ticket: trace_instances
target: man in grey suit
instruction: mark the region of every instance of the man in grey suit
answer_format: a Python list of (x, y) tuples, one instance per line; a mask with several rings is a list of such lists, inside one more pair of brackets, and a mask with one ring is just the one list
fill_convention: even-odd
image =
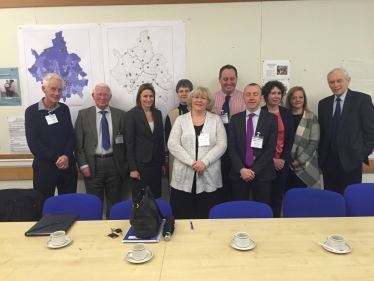
[(110, 88), (107, 84), (101, 83), (96, 86), (92, 95), (96, 105), (79, 111), (75, 125), (75, 129), (77, 141), (77, 147), (75, 153), (79, 168), (83, 176), (87, 193), (98, 196), (103, 203), (105, 191), (108, 217), (112, 206), (121, 201), (121, 190), (122, 184), (128, 174), (128, 168), (124, 138), (125, 130), (124, 120), (126, 112), (109, 106), (112, 95)]

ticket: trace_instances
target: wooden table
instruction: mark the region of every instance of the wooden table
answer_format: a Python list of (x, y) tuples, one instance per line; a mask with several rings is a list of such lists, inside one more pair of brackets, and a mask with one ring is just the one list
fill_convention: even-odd
[(76, 280), (124, 281), (159, 280), (161, 272), (165, 247), (165, 242), (152, 244), (148, 247), (154, 254), (153, 260), (140, 266), (132, 264), (126, 261), (125, 256), (134, 244), (128, 243), (123, 243), (120, 237), (113, 239), (107, 236), (111, 232), (110, 228), (115, 227), (128, 231), (129, 221), (77, 221), (68, 232), (68, 236), (73, 239), (72, 243), (64, 248), (56, 249), (48, 249), (45, 244), (49, 240), (49, 236), (33, 237), (27, 237), (23, 234), (35, 223), (0, 223), (0, 281), (10, 280), (23, 281), (63, 280), (67, 281)]
[[(176, 221), (176, 229), (171, 241), (146, 245), (154, 254), (154, 258), (147, 263), (136, 265), (128, 263), (125, 259), (126, 252), (131, 249), (132, 244), (122, 243), (120, 239), (107, 238), (111, 227), (120, 227), (127, 230), (128, 221), (102, 221), (76, 222), (67, 234), (74, 239), (69, 246), (59, 249), (48, 249), (45, 245), (49, 237), (25, 237), (24, 232), (34, 223), (0, 223), (0, 280), (145, 280), (305, 280), (374, 280), (374, 217), (361, 218), (254, 219), (224, 220), (193, 220), (195, 230), (191, 230), (189, 220)], [(344, 255), (333, 254), (323, 249), (318, 243), (326, 241), (326, 236), (331, 234), (342, 234), (353, 249), (351, 253)], [(237, 231), (246, 231), (258, 245), (251, 251), (240, 251), (230, 248), (229, 243)]]

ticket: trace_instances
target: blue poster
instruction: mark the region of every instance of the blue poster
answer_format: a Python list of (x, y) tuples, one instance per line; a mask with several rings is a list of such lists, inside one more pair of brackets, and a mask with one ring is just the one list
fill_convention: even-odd
[(0, 68), (0, 89), (1, 95), (0, 102), (0, 106), (21, 106), (21, 94), (19, 80), (19, 75), (18, 68), (16, 67), (14, 68)]

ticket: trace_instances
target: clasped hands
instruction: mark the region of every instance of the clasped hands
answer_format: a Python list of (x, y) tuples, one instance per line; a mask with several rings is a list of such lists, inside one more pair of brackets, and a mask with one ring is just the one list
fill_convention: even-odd
[(203, 176), (206, 166), (201, 160), (196, 160), (198, 161), (193, 162), (191, 166), (191, 168), (197, 172), (199, 176)]
[(56, 164), (57, 168), (60, 170), (65, 170), (69, 167), (68, 162), (69, 164), (69, 160), (67, 156), (63, 155), (59, 157), (55, 164)]
[(240, 178), (244, 179), (243, 180), (248, 182), (249, 181), (253, 180), (255, 177), (255, 172), (253, 170), (246, 168), (242, 168), (240, 171)]
[(277, 159), (273, 158), (275, 169), (278, 171), (282, 169), (283, 169), (285, 162), (285, 160), (281, 159)]

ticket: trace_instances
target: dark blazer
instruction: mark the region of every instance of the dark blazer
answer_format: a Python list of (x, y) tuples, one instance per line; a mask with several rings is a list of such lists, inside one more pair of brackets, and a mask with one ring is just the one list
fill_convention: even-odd
[[(95, 157), (94, 157), (98, 142), (98, 136), (96, 122), (96, 107), (94, 106), (79, 111), (78, 114), (75, 125), (75, 130), (77, 143), (77, 147), (75, 153), (79, 167), (88, 164), (90, 168), (91, 176), (95, 177)], [(128, 175), (128, 169), (125, 143), (120, 143), (116, 144), (115, 141), (117, 134), (126, 135), (125, 128), (125, 116), (126, 112), (122, 110), (110, 107), (112, 123), (112, 134), (113, 152), (116, 166), (123, 179)], [(123, 140), (125, 142), (125, 135)]]
[[(369, 166), (368, 157), (373, 151), (374, 145), (374, 109), (371, 97), (363, 93), (352, 91), (348, 89), (339, 123), (338, 134), (338, 144), (339, 156), (343, 169), (348, 173), (362, 166), (362, 161)], [(318, 106), (318, 118), (321, 132), (319, 146), (318, 150), (319, 154), (319, 165), (322, 166), (331, 147), (332, 120), (333, 112), (334, 94), (321, 100)]]
[[(275, 115), (263, 110), (261, 110), (256, 129), (256, 133), (260, 131), (260, 136), (264, 137), (262, 149), (254, 148), (253, 149), (255, 160), (251, 168), (256, 174), (256, 178), (260, 181), (266, 181), (273, 180), (276, 176), (276, 171), (274, 167), (273, 158), (275, 153), (278, 130), (277, 118)], [(237, 182), (240, 178), (240, 170), (245, 167), (246, 145), (246, 110), (232, 116), (230, 121), (229, 142), (229, 153), (232, 165), (231, 172), (230, 170), (229, 178)]]
[(130, 171), (134, 171), (138, 170), (137, 166), (137, 162), (143, 163), (147, 163), (152, 160), (162, 162), (162, 165), (165, 165), (165, 155), (164, 138), (162, 114), (160, 110), (152, 109), (152, 113), (154, 122), (154, 132), (152, 133), (144, 112), (145, 111), (137, 111), (133, 109), (127, 113), (125, 122), (126, 130), (126, 144), (127, 154)]
[[(285, 131), (284, 134), (284, 144), (282, 152), (280, 158), (285, 160), (286, 161), (285, 165), (289, 165), (292, 161), (291, 152), (294, 141), (295, 132), (294, 129), (294, 122), (292, 113), (290, 109), (280, 106), (279, 105), (279, 110), (284, 126)], [(267, 111), (268, 111), (268, 109), (266, 105), (262, 107), (262, 110)]]

